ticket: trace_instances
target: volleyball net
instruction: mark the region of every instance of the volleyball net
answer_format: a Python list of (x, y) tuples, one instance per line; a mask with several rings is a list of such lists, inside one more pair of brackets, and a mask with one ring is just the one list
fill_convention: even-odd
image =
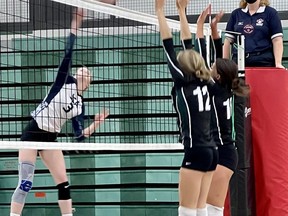
[[(158, 22), (154, 12), (154, 1), (139, 2), (122, 0), (116, 1), (116, 5), (107, 4), (92, 0), (17, 1), (7, 1), (1, 0), (1, 16), (4, 21), (1, 25), (1, 97), (0, 132), (3, 140), (19, 140), (23, 128), (30, 119), (30, 112), (34, 110), (46, 95), (56, 76), (58, 66), (63, 57), (66, 38), (69, 34), (71, 19), (74, 7), (80, 7), (88, 10), (82, 26), (79, 30), (73, 56), (72, 75), (78, 67), (86, 66), (92, 71), (93, 81), (88, 91), (84, 93), (84, 101), (86, 105), (86, 126), (94, 119), (94, 114), (99, 112), (104, 108), (111, 110), (108, 118), (87, 141), (94, 143), (175, 143), (178, 139), (178, 131), (176, 123), (176, 116), (170, 103), (170, 92), (172, 85), (158, 31)], [(176, 49), (181, 50), (179, 34), (180, 26), (174, 0), (167, 0), (166, 11), (168, 23), (173, 32)], [(201, 7), (195, 2), (191, 1), (187, 10), (187, 15), (190, 21), (190, 30), (195, 36), (196, 30), (193, 14), (201, 12), (209, 2), (201, 2)], [(71, 123), (69, 121), (59, 135), (58, 142), (74, 142)], [(209, 23), (204, 28), (206, 37), (209, 38)], [(209, 57), (209, 44), (207, 44), (207, 52)], [(212, 10), (218, 11), (218, 6)], [(230, 5), (231, 9), (235, 5)]]
[[(159, 35), (154, 9), (154, 0), (137, 1), (127, 0), (117, 0), (115, 6), (89, 0), (41, 0), (0, 0), (0, 95), (0, 209), (1, 213), (8, 215), (11, 196), (18, 182), (17, 165), (17, 149), (60, 149), (64, 151), (67, 173), (72, 186), (73, 204), (76, 208), (75, 215), (115, 215), (156, 215), (163, 214), (171, 216), (177, 214), (178, 200), (178, 171), (181, 164), (183, 146), (177, 142), (179, 134), (176, 122), (176, 116), (171, 103), (170, 93), (172, 85)], [(85, 125), (89, 125), (94, 118), (94, 114), (105, 108), (110, 110), (110, 116), (85, 143), (76, 143), (73, 137), (72, 128), (69, 120), (59, 135), (58, 142), (18, 142), (24, 128), (30, 119), (30, 114), (41, 102), (55, 79), (58, 66), (63, 57), (65, 43), (70, 30), (71, 17), (75, 6), (88, 9), (82, 26), (79, 30), (73, 57), (72, 74), (79, 67), (86, 65), (93, 73), (93, 81), (89, 89), (84, 95), (86, 107)], [(59, 211), (57, 205), (57, 192), (49, 172), (38, 158), (34, 187), (27, 199), (24, 215), (57, 215)], [(213, 0), (209, 1), (191, 1), (186, 11), (191, 31), (195, 37), (196, 28), (195, 24), (198, 16), (208, 3), (212, 3), (212, 15), (223, 9), (229, 13), (238, 6), (238, 1)], [(180, 27), (174, 0), (167, 0), (165, 11), (167, 16), (169, 25), (172, 30), (176, 49), (181, 50), (179, 33)], [(287, 15), (287, 0), (274, 0), (272, 6), (285, 16)], [(209, 38), (209, 23), (205, 27), (205, 35)], [(218, 28), (224, 32), (225, 24), (221, 23)], [(243, 45), (243, 41), (239, 40), (239, 44)], [(237, 49), (243, 53), (243, 49)]]

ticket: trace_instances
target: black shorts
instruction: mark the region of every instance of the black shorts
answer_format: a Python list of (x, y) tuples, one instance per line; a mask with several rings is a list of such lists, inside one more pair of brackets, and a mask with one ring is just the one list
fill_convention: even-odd
[(218, 154), (217, 147), (199, 147), (193, 146), (192, 148), (186, 147), (184, 149), (184, 158), (181, 167), (194, 170), (203, 171), (203, 172), (215, 170), (218, 162)]
[(58, 133), (53, 133), (42, 130), (39, 128), (37, 123), (33, 118), (27, 125), (23, 131), (21, 138), (21, 141), (26, 141), (45, 142), (55, 142), (57, 138)]
[(236, 146), (232, 145), (234, 144), (230, 144), (228, 145), (224, 145), (218, 146), (219, 159), (218, 164), (228, 168), (229, 170), (230, 168), (233, 172), (236, 170), (238, 163), (238, 154)]

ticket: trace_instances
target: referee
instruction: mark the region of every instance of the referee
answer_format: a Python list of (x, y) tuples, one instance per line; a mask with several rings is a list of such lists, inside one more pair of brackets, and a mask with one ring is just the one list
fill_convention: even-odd
[[(239, 8), (233, 11), (227, 24), (224, 44), (223, 55), (224, 58), (230, 58), (230, 45), (235, 43), (236, 35), (230, 32), (237, 32), (243, 34), (245, 37), (245, 65), (248, 67), (272, 67), (285, 68), (282, 64), (283, 50), (283, 31), (280, 19), (276, 10), (269, 6), (269, 0), (241, 0)], [(237, 64), (237, 48), (233, 47), (232, 52), (232, 58)]]

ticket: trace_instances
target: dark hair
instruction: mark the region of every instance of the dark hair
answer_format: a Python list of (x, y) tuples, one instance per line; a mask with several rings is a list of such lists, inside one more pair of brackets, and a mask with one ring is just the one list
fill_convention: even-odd
[(246, 85), (243, 79), (239, 79), (238, 76), (238, 67), (236, 63), (234, 61), (227, 59), (218, 58), (215, 63), (216, 65), (217, 72), (220, 76), (220, 80), (219, 81), (220, 85), (230, 91), (232, 90), (237, 96), (248, 96), (249, 92), (250, 91), (249, 86)]

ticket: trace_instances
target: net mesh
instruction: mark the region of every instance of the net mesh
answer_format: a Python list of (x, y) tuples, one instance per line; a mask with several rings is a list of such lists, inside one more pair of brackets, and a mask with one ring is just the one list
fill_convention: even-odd
[[(1, 32), (1, 107), (0, 126), (2, 140), (18, 140), (23, 128), (27, 123), (30, 114), (45, 96), (54, 80), (59, 63), (63, 57), (63, 52), (70, 25), (73, 6), (81, 6), (89, 9), (82, 27), (79, 31), (73, 58), (73, 72), (82, 65), (89, 67), (93, 73), (93, 81), (89, 91), (85, 93), (86, 113), (86, 126), (93, 118), (94, 114), (98, 112), (103, 108), (109, 108), (111, 114), (107, 120), (87, 142), (130, 143), (144, 142), (153, 143), (173, 143), (177, 138), (178, 131), (175, 122), (175, 115), (171, 105), (169, 93), (172, 85), (161, 46), (157, 25), (157, 20), (154, 14), (154, 0), (142, 2), (123, 0), (116, 1), (116, 7), (91, 0), (70, 0), (40, 1), (16, 0), (10, 1), (0, 0)], [(169, 18), (169, 24), (173, 29), (176, 40), (176, 46), (179, 46), (179, 22), (175, 21), (177, 13), (174, 1), (168, 0), (166, 6), (166, 13)], [(200, 12), (210, 1), (203, 1), (196, 3), (191, 1), (187, 10), (187, 14), (192, 17)], [(213, 8), (213, 13), (223, 7), (228, 12), (237, 7), (237, 2), (230, 2), (224, 5), (224, 1), (211, 1)], [(68, 123), (59, 136), (59, 141), (69, 142), (74, 141), (70, 122)], [(285, 9), (287, 1), (273, 1), (272, 5), (280, 10)], [(195, 24), (190, 24), (191, 31), (195, 33)]]
[[(85, 93), (86, 113), (86, 126), (93, 119), (93, 115), (105, 107), (110, 109), (110, 115), (107, 120), (87, 142), (130, 143), (172, 143), (176, 141), (178, 132), (175, 122), (175, 115), (171, 105), (169, 93), (172, 85), (161, 46), (157, 25), (157, 20), (154, 14), (154, 0), (148, 0), (144, 2), (123, 0), (116, 1), (116, 7), (91, 0), (61, 0), (47, 1), (25, 0), (0, 0), (1, 62), (1, 97), (0, 132), (3, 140), (18, 140), (24, 127), (29, 119), (30, 112), (35, 109), (45, 96), (55, 78), (58, 66), (62, 58), (66, 39), (69, 31), (73, 6), (80, 6), (89, 9), (82, 27), (79, 31), (74, 51), (72, 72), (75, 72), (76, 68), (84, 65), (93, 71), (93, 81), (89, 91)], [(176, 44), (179, 48), (179, 24), (174, 0), (167, 0), (166, 13), (169, 19), (169, 26), (173, 29)], [(189, 19), (194, 21), (209, 1), (191, 2), (187, 11)], [(238, 2), (225, 3), (220, 0), (211, 0), (213, 13), (223, 9), (228, 12), (237, 7)], [(59, 136), (59, 141), (74, 142), (71, 126), (69, 121)], [(280, 11), (284, 10), (287, 5), (287, 1), (275, 0), (271, 4)], [(195, 33), (195, 24), (190, 24), (190, 31)], [(209, 29), (205, 29), (207, 35)]]
[[(90, 0), (58, 0), (54, 1), (24, 0), (0, 0), (0, 92), (1, 96), (0, 105), (0, 212), (4, 215), (9, 215), (10, 200), (18, 180), (17, 165), (17, 149), (64, 149), (66, 167), (72, 190), (73, 204), (76, 209), (75, 215), (119, 216), (128, 215), (176, 215), (178, 204), (178, 172), (182, 157), (182, 144), (176, 144), (178, 137), (175, 114), (170, 101), (171, 79), (168, 73), (154, 14), (154, 0), (118, 0), (116, 5), (121, 7), (116, 9)], [(73, 62), (73, 73), (78, 66), (87, 65), (93, 72), (93, 83), (85, 94), (86, 113), (85, 120), (87, 125), (93, 120), (94, 114), (105, 108), (110, 109), (110, 116), (106, 121), (86, 143), (75, 143), (69, 121), (59, 134), (58, 143), (40, 142), (19, 142), (22, 131), (29, 120), (30, 112), (36, 108), (46, 94), (55, 78), (58, 66), (63, 56), (63, 52), (70, 25), (73, 6), (86, 6), (90, 9), (80, 30), (74, 51)], [(38, 158), (36, 164), (37, 168), (33, 189), (28, 196), (23, 215), (58, 215), (57, 192), (54, 182), (47, 169)], [(173, 0), (167, 0), (166, 13), (170, 19), (169, 24), (173, 29), (177, 49), (181, 47), (178, 33), (179, 27), (178, 19)], [(187, 12), (190, 23), (195, 23), (198, 15), (210, 1), (191, 1)], [(223, 8), (227, 14), (239, 5), (237, 1), (211, 0), (213, 14)], [(286, 0), (272, 0), (272, 5), (282, 14), (286, 15), (288, 6)], [(191, 31), (195, 33), (195, 25), (191, 24)]]
[[(95, 11), (89, 11), (82, 27), (79, 31), (74, 52), (72, 73), (83, 64), (93, 72), (93, 83), (85, 95), (86, 113), (86, 125), (92, 121), (94, 114), (105, 108), (109, 108), (110, 114), (108, 119), (87, 142), (109, 142), (113, 143), (130, 142), (175, 142), (177, 131), (174, 121), (175, 116), (171, 106), (169, 93), (171, 88), (171, 83), (166, 67), (156, 25), (149, 25)], [(27, 9), (27, 14), (32, 13), (33, 21), (25, 22), (23, 14), (19, 29), (15, 23), (19, 20), (13, 20), (14, 25), (6, 24), (6, 29), (0, 28), (3, 32), (1, 43), (1, 99), (1, 134), (4, 140), (17, 140), (21, 135), (22, 129), (30, 118), (29, 115), (37, 106), (45, 96), (55, 78), (59, 63), (63, 57), (63, 51), (69, 30), (72, 10), (71, 6), (50, 1), (22, 2), (14, 1)], [(71, 124), (68, 122), (59, 135), (59, 141), (74, 141), (72, 131)], [(6, 9), (6, 14), (11, 12)]]

